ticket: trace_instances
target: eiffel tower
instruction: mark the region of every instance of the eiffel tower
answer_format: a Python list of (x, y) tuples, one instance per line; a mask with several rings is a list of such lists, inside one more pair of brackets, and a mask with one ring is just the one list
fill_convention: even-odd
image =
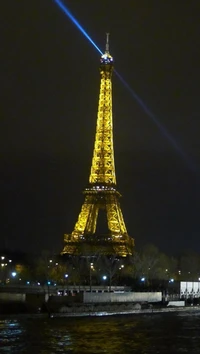
[[(96, 131), (91, 170), (89, 178), (89, 185), (83, 192), (85, 199), (73, 231), (71, 234), (64, 234), (64, 248), (61, 254), (91, 256), (96, 254), (105, 255), (115, 255), (119, 257), (125, 257), (133, 253), (134, 240), (128, 235), (119, 202), (120, 194), (116, 188), (116, 179), (114, 158), (113, 135), (112, 106), (112, 84), (113, 58), (109, 52), (109, 34), (107, 34), (106, 41), (106, 47), (105, 52), (100, 59), (100, 89)], [(97, 232), (97, 223), (99, 214), (103, 212), (106, 217), (107, 225), (107, 233), (101, 233)]]

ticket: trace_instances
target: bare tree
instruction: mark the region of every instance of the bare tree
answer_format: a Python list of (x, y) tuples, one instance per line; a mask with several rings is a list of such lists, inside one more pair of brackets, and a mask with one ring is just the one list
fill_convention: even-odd
[(99, 259), (98, 261), (100, 268), (101, 271), (105, 272), (106, 275), (108, 275), (109, 281), (109, 291), (111, 291), (111, 287), (115, 276), (119, 273), (119, 269), (122, 262), (122, 261), (118, 259), (116, 255), (108, 256), (102, 255)]
[(180, 261), (181, 277), (184, 279), (193, 281), (198, 279), (200, 270), (200, 259), (199, 255), (194, 252), (187, 252), (181, 257)]
[[(35, 275), (37, 279), (44, 283), (48, 281), (50, 276), (50, 272), (51, 264), (53, 262), (53, 260), (51, 257), (49, 252), (47, 251), (43, 251), (40, 257), (36, 260)], [(52, 261), (51, 263), (51, 259)]]

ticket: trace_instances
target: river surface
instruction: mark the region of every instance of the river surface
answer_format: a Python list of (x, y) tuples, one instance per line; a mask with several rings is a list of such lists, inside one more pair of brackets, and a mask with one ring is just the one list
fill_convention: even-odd
[(112, 316), (60, 318), (49, 318), (45, 316), (18, 316), (0, 317), (0, 353), (22, 353), (35, 354), (90, 353), (94, 354), (99, 353), (107, 353), (111, 354), (120, 353), (126, 354), (133, 353), (143, 354), (172, 353), (185, 353), (196, 354), (200, 353), (200, 312), (196, 311), (188, 313), (184, 312), (180, 313), (168, 313)]

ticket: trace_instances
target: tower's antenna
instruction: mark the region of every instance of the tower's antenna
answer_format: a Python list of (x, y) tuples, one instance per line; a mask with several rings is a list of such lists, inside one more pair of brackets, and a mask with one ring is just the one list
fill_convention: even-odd
[(110, 33), (106, 33), (106, 48), (105, 52), (108, 53), (109, 53), (109, 37)]

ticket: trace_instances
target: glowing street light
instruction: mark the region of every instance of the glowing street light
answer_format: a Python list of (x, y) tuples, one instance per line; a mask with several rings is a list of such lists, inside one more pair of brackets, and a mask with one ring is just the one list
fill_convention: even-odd
[(103, 280), (107, 280), (107, 276), (105, 275), (101, 278), (103, 278)]
[(17, 273), (15, 272), (13, 272), (11, 273), (12, 277), (16, 277)]
[(90, 268), (94, 270), (94, 263), (90, 263)]

